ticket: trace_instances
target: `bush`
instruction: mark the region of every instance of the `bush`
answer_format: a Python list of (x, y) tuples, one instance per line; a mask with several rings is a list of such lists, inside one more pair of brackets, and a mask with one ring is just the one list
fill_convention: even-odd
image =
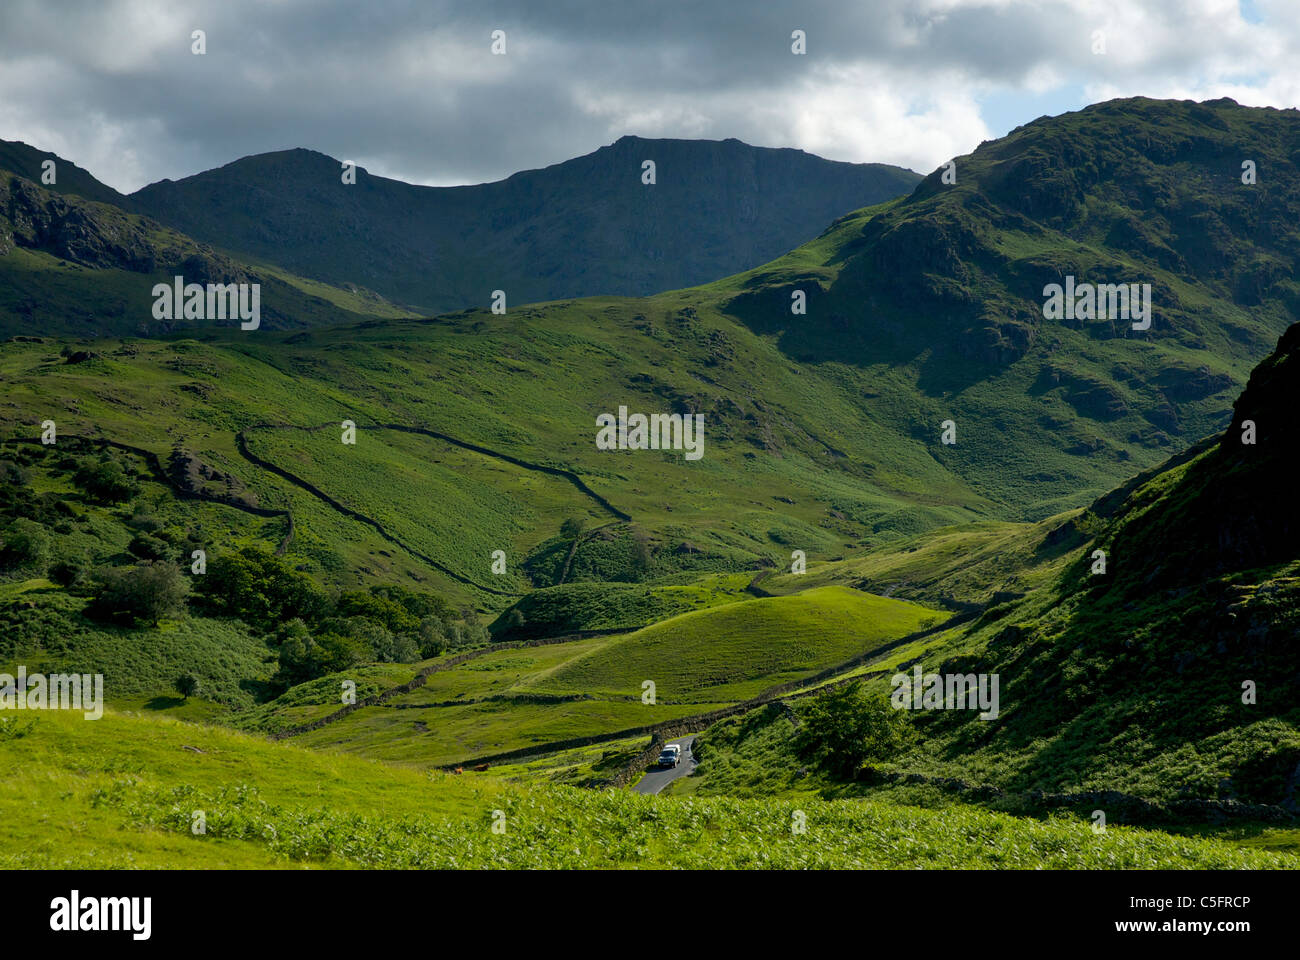
[(200, 688), (200, 680), (191, 674), (183, 674), (177, 678), (174, 684), (175, 689), (187, 700), (192, 696), (198, 695)]
[(75, 482), (93, 498), (104, 503), (115, 503), (129, 501), (140, 491), (138, 485), (131, 479), (118, 461), (110, 459), (82, 467), (74, 476)]
[(114, 567), (101, 570), (97, 576), (94, 599), (87, 609), (88, 614), (99, 619), (130, 624), (139, 619), (155, 625), (163, 618), (177, 613), (181, 610), (189, 588), (188, 582), (177, 566), (166, 562), (144, 561), (130, 567)]
[(167, 558), (172, 551), (169, 545), (163, 541), (144, 532), (135, 535), (129, 543), (127, 549), (135, 557), (145, 560), (161, 560)]
[(44, 575), (50, 561), (50, 539), (42, 525), (27, 519), (20, 518), (13, 521), (5, 532), (0, 553), (0, 566), (7, 570), (21, 570), (37, 576)]
[(78, 557), (65, 557), (54, 563), (49, 569), (49, 578), (54, 582), (66, 588), (73, 589), (86, 585), (90, 579), (90, 568), (87, 558), (83, 555)]

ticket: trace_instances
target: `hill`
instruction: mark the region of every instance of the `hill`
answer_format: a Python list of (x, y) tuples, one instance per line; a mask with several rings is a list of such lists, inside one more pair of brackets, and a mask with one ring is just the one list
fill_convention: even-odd
[[(708, 281), (768, 261), (814, 236), (831, 220), (847, 211), (896, 197), (916, 185), (918, 175), (895, 166), (830, 162), (798, 150), (753, 147), (738, 141), (651, 140), (629, 136), (585, 156), (488, 184), (452, 187), (422, 187), (356, 170), (356, 184), (342, 184), (340, 160), (302, 149), (253, 156), (177, 181), (163, 180), (131, 195), (132, 206), (162, 222), (220, 248), (237, 251), (334, 284), (357, 283), (429, 313), (486, 305), (498, 288), (515, 304), (597, 295), (640, 296)], [(655, 184), (642, 184), (642, 163), (655, 162)]]

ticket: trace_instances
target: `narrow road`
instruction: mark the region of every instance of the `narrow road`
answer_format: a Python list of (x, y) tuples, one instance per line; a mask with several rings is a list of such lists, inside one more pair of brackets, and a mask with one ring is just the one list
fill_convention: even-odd
[(692, 735), (668, 742), (680, 746), (682, 757), (677, 767), (660, 769), (651, 767), (633, 788), (634, 792), (645, 794), (659, 794), (667, 784), (678, 778), (690, 775), (697, 768), (693, 755), (692, 746), (696, 736)]

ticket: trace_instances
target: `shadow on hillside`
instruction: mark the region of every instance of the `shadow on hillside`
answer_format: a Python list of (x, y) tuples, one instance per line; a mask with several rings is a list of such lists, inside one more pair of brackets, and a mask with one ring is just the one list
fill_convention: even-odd
[(172, 709), (184, 705), (187, 701), (180, 697), (168, 696), (159, 695), (153, 698), (144, 704), (145, 708), (151, 710), (161, 710)]

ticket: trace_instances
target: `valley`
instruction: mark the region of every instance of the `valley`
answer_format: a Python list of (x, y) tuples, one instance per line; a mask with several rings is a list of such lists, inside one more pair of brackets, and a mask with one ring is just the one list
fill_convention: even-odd
[[(1290, 482), (1295, 446), (1300, 125), (1294, 111), (1134, 98), (1035, 121), (956, 160), (957, 180), (894, 178), (894, 191), (825, 217), (820, 236), (797, 236), (760, 265), (673, 290), (648, 269), (620, 296), (559, 294), (549, 281), (521, 279), (504, 314), (488, 308), (492, 269), (440, 287), (385, 246), (366, 254), (388, 265), (350, 275), (326, 247), (269, 245), (244, 217), (214, 223), (203, 211), (248, 193), (246, 217), (286, 169), (338, 173), (324, 155), (268, 154), (124, 198), (83, 177), (47, 191), (24, 172), (35, 157), (8, 144), (0, 157), (0, 477), (0, 670), (103, 674), (107, 713), (84, 727), (56, 714), (0, 722), (0, 753), (29, 773), (0, 799), (10, 867), (158, 865), (824, 867), (1296, 868), (1300, 769), (1300, 558)], [(150, 326), (150, 290), (176, 270), (213, 284), (260, 283), (260, 322)], [(889, 709), (897, 676), (974, 677), (980, 709)], [(663, 743), (690, 738), (696, 767), (652, 797), (631, 792)], [(1106, 319), (1074, 310), (1075, 276), (1108, 291)], [(399, 205), (422, 192), (365, 174), (357, 182)], [(44, 832), (53, 817), (81, 817), (75, 841), (55, 849)], [(317, 217), (340, 209), (321, 179), (299, 189)], [(618, 142), (596, 165), (608, 172), (644, 145)], [(1243, 150), (1272, 175), (1248, 186), (1238, 177)], [(207, 837), (187, 835), (186, 808), (209, 810)], [(1043, 306), (1054, 283), (1064, 292), (1060, 313)], [(667, 844), (663, 822), (696, 842)], [(518, 829), (492, 833), (497, 811)]]

